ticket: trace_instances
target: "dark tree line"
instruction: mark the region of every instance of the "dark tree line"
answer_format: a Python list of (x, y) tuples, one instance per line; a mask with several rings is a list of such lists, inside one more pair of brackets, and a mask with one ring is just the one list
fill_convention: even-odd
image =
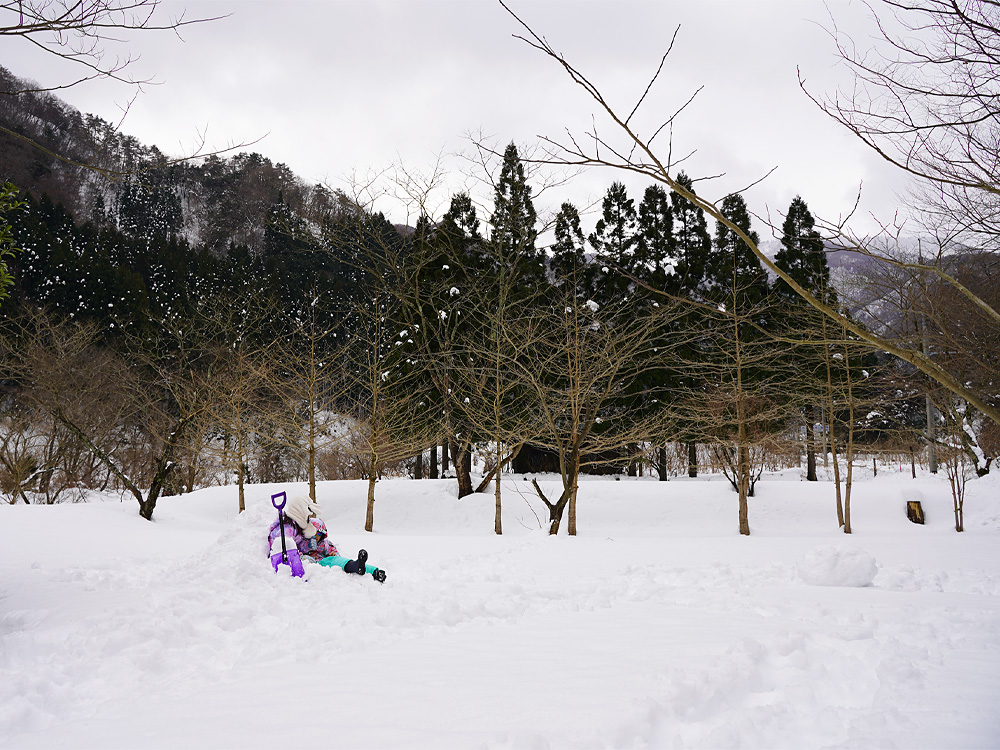
[[(225, 465), (222, 482), (309, 479), (355, 476), (371, 480), (366, 528), (374, 526), (375, 479), (406, 465), (422, 476), (424, 451), (452, 463), (461, 496), (487, 487), (472, 483), (473, 450), (490, 452), (493, 473), (504, 466), (556, 469), (563, 479), (560, 495), (550, 498), (537, 486), (555, 533), (567, 512), (569, 533), (576, 531), (576, 498), (580, 472), (639, 471), (651, 446), (659, 453), (652, 467), (667, 479), (664, 452), (668, 443), (709, 446), (741, 498), (741, 528), (746, 534), (746, 504), (770, 446), (802, 425), (808, 454), (822, 450), (813, 428), (846, 429), (845, 406), (821, 410), (845, 363), (822, 354), (844, 337), (820, 332), (813, 315), (773, 282), (732, 231), (720, 223), (712, 237), (702, 209), (656, 185), (647, 188), (637, 208), (621, 182), (610, 186), (594, 231), (585, 238), (577, 208), (565, 202), (554, 219), (555, 243), (542, 249), (532, 189), (514, 144), (506, 149), (490, 215), (481, 218), (469, 194), (456, 194), (440, 219), (425, 216), (407, 233), (341, 197), (307, 206), (276, 200), (259, 225), (260, 247), (230, 243), (225, 250), (185, 241), (159, 200), (134, 201), (134, 229), (78, 219), (43, 195), (11, 218), (14, 237), (25, 250), (12, 264), (18, 283), (4, 309), (9, 364), (5, 389), (8, 414), (39, 414), (98, 459), (90, 474), (134, 494), (149, 518), (159, 493), (188, 490), (211, 479), (207, 467)], [(78, 372), (87, 360), (127, 369), (132, 411), (120, 415), (104, 405), (90, 417), (69, 409), (56, 386), (40, 387), (39, 356), (62, 340), (73, 342)], [(796, 197), (787, 214), (778, 263), (831, 300), (825, 248), (817, 240), (805, 202)], [(12, 448), (7, 472), (14, 496), (25, 498), (48, 469)], [(734, 193), (722, 203), (729, 221), (752, 234), (746, 201)], [(500, 533), (500, 483), (494, 482)]]

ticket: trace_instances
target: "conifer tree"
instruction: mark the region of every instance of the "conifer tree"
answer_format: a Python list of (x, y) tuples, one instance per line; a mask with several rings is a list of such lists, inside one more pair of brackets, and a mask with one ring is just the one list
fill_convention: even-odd
[[(691, 291), (695, 290), (700, 286), (711, 247), (711, 238), (708, 231), (704, 211), (674, 191), (670, 196), (674, 225), (676, 272), (680, 289)], [(691, 193), (695, 193), (692, 179), (682, 171), (677, 178), (677, 182)]]
[(463, 192), (452, 196), (448, 211), (443, 215), (441, 223), (442, 227), (450, 225), (454, 227), (464, 235), (469, 241), (482, 241), (482, 236), (479, 229), (480, 224), (475, 207), (468, 193)]
[(442, 269), (457, 284), (463, 284), (467, 278), (486, 272), (494, 271), (491, 255), (485, 247), (485, 243), (479, 228), (480, 224), (475, 207), (467, 192), (453, 195), (448, 210), (431, 233), (441, 256)]
[(585, 243), (578, 210), (573, 204), (568, 202), (562, 204), (556, 217), (554, 226), (555, 242), (551, 248), (552, 256), (549, 264), (557, 287), (563, 287), (575, 284), (577, 296), (589, 296), (591, 292), (590, 279), (593, 267), (588, 265), (585, 253)]
[[(462, 421), (465, 385), (457, 375), (467, 361), (469, 347), (466, 338), (474, 322), (475, 305), (469, 305), (476, 297), (469, 287), (491, 271), (494, 261), (483, 248), (474, 207), (466, 195), (460, 194), (453, 197), (449, 210), (436, 226), (425, 216), (419, 220), (401, 269), (402, 283), (398, 291), (402, 305), (400, 323), (405, 333), (401, 345), (412, 365), (420, 370), (417, 388), (424, 388), (425, 397), (418, 400), (416, 407), (424, 410), (433, 428), (431, 445), (441, 439), (455, 455), (460, 496), (472, 493), (472, 488), (466, 460), (472, 436)], [(483, 266), (476, 267), (477, 258), (481, 259)]]
[(529, 285), (540, 285), (545, 279), (544, 260), (536, 247), (537, 231), (536, 227), (537, 215), (532, 201), (531, 188), (527, 183), (524, 166), (520, 159), (516, 146), (512, 141), (506, 148), (500, 175), (496, 185), (494, 211), (492, 219), (493, 231), (491, 239), (497, 256), (522, 279), (522, 283)]
[[(668, 288), (675, 293), (697, 294), (702, 282), (711, 248), (711, 238), (708, 231), (704, 211), (674, 191), (670, 196), (674, 235), (674, 278), (672, 283), (668, 283)], [(695, 441), (697, 425), (683, 419), (678, 438), (687, 443), (689, 460), (688, 474), (691, 478), (697, 476), (698, 455)], [(691, 342), (697, 341), (704, 322), (698, 312), (692, 310), (680, 323), (680, 327), (686, 331)], [(688, 366), (679, 379), (691, 389), (696, 389), (700, 377), (690, 363), (698, 362), (699, 354), (696, 345), (687, 355)], [(682, 171), (677, 177), (678, 185), (695, 194), (692, 178)]]
[[(800, 196), (796, 196), (790, 204), (786, 218), (782, 226), (781, 250), (775, 256), (775, 264), (787, 273), (798, 283), (806, 289), (814, 293), (823, 291), (822, 301), (832, 304), (829, 269), (822, 239), (815, 229), (815, 221), (807, 205)], [(795, 298), (796, 304), (801, 304), (798, 297), (780, 278), (776, 283), (776, 291), (784, 297), (791, 299)]]
[(602, 262), (612, 266), (600, 281), (599, 300), (603, 303), (620, 299), (629, 289), (629, 280), (621, 274), (632, 274), (635, 264), (634, 251), (637, 216), (633, 200), (628, 198), (625, 186), (620, 182), (614, 182), (608, 190), (602, 202), (602, 218), (598, 220), (594, 232), (589, 236), (589, 240)]
[(654, 184), (647, 187), (638, 209), (637, 228), (635, 240), (635, 273), (656, 288), (664, 288), (668, 279), (672, 274), (675, 251), (675, 240), (673, 232), (673, 218), (670, 197), (662, 186)]
[[(829, 284), (830, 276), (822, 238), (815, 229), (815, 222), (805, 202), (799, 195), (792, 200), (782, 227), (782, 249), (775, 255), (775, 264), (819, 300), (830, 305), (836, 305), (836, 294)], [(824, 351), (814, 345), (802, 347), (795, 358), (798, 365), (799, 390), (804, 393), (816, 392), (810, 403), (804, 407), (803, 418), (805, 425), (806, 481), (817, 481), (815, 425), (820, 422), (820, 410), (817, 406), (823, 381)], [(822, 316), (808, 305), (781, 279), (775, 281), (775, 293), (787, 302), (785, 324), (793, 334), (805, 340), (822, 337)], [(825, 348), (826, 344), (821, 341), (820, 346)]]
[[(768, 292), (767, 276), (760, 263), (737, 233), (720, 222), (717, 222), (713, 252), (709, 256), (701, 289), (705, 296), (712, 300), (738, 304), (743, 313), (760, 303)], [(748, 236), (756, 244), (760, 241), (757, 233), (751, 230), (750, 216), (744, 199), (740, 194), (730, 194), (722, 200), (721, 213)], [(737, 293), (734, 299), (734, 288)]]

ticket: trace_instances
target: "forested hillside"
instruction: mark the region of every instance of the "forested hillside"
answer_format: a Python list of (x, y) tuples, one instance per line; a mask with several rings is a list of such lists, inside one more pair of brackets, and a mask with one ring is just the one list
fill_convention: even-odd
[[(350, 201), (320, 186), (308, 186), (283, 164), (275, 164), (257, 152), (178, 160), (165, 155), (155, 146), (144, 145), (101, 118), (78, 112), (49, 91), (0, 97), (0, 125), (17, 135), (0, 131), (0, 174), (37, 198), (46, 195), (55, 203), (63, 206), (78, 223), (92, 222), (99, 228), (113, 227), (130, 238), (181, 237), (191, 246), (203, 248), (219, 256), (232, 247), (244, 247), (257, 254), (263, 250), (268, 213), (284, 205), (297, 214), (307, 211), (317, 217), (344, 210)], [(0, 90), (21, 90), (29, 86), (0, 67)]]

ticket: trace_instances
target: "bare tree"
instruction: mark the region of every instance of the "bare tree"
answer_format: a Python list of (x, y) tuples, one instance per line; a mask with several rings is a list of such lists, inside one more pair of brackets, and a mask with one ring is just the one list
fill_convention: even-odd
[[(671, 48), (664, 53), (659, 67), (637, 98), (637, 102), (627, 115), (617, 110), (594, 83), (511, 11), (502, 0), (498, 0), (526, 31), (519, 39), (542, 53), (565, 71), (572, 82), (582, 89), (612, 126), (612, 135), (606, 136), (595, 128), (585, 138), (576, 138), (570, 133), (564, 141), (544, 138), (553, 151), (544, 162), (582, 167), (604, 166), (636, 173), (661, 183), (702, 209), (737, 235), (757, 257), (764, 267), (787, 283), (791, 290), (811, 306), (869, 344), (909, 363), (953, 393), (965, 399), (995, 422), (1000, 423), (1000, 408), (920, 349), (872, 331), (845, 316), (800, 285), (768, 257), (746, 232), (727, 218), (716, 204), (695, 194), (679, 183), (674, 175), (677, 167), (689, 154), (675, 154), (672, 142), (661, 151), (654, 144), (659, 134), (672, 132), (672, 125), (694, 99), (693, 95), (645, 136), (632, 124), (636, 113), (645, 102), (667, 61)], [(1000, 321), (1000, 313), (985, 305), (988, 314)]]
[(220, 365), (209, 384), (212, 391), (209, 410), (211, 423), (221, 434), (221, 445), (217, 446), (224, 466), (235, 471), (238, 490), (238, 506), (240, 514), (246, 509), (245, 490), (251, 456), (263, 436), (264, 414), (280, 412), (280, 400), (276, 389), (278, 364), (275, 359), (273, 343), (266, 341), (262, 331), (272, 312), (257, 305), (232, 303), (219, 311), (216, 319), (226, 334), (217, 344)]
[(918, 189), (930, 190), (922, 207), (939, 209), (935, 213), (974, 236), (996, 237), (999, 186), (997, 180), (996, 68), (1000, 65), (1000, 7), (991, 0), (883, 0), (868, 6), (876, 33), (861, 49), (834, 22), (831, 30), (840, 58), (852, 72), (855, 85), (848, 91), (821, 98), (809, 93), (800, 75), (800, 85), (819, 107), (883, 159), (917, 179)]
[[(461, 293), (469, 277), (463, 244), (439, 234), (428, 217), (421, 217), (405, 257), (399, 261), (399, 283), (392, 286), (399, 305), (399, 320), (404, 334), (401, 340), (402, 347), (408, 354), (410, 365), (423, 374), (424, 409), (428, 423), (437, 425), (437, 438), (450, 446), (451, 457), (455, 460), (459, 498), (471, 494), (473, 489), (465, 458), (470, 449), (472, 434), (462, 423), (465, 385), (460, 376), (468, 356), (463, 338), (467, 313), (464, 308), (470, 296)], [(430, 468), (434, 477), (434, 463)]]
[(562, 486), (559, 498), (550, 501), (535, 482), (535, 489), (549, 510), (549, 534), (558, 533), (564, 511), (568, 508), (567, 532), (573, 536), (577, 530), (577, 498), (581, 468), (611, 461), (630, 461), (637, 447), (655, 435), (662, 434), (664, 414), (651, 414), (642, 420), (629, 408), (636, 397), (631, 387), (641, 375), (660, 366), (660, 358), (668, 356), (659, 335), (677, 313), (674, 307), (637, 297), (601, 308), (594, 302), (580, 298), (573, 285), (559, 288), (548, 305), (532, 311), (531, 319), (509, 329), (530, 343), (525, 359), (511, 359), (530, 394), (531, 420), (539, 423), (533, 442), (557, 453)]
[(331, 310), (332, 300), (323, 298), (316, 292), (312, 292), (302, 309), (294, 314), (291, 333), (286, 340), (275, 342), (270, 352), (272, 387), (281, 394), (284, 410), (274, 415), (282, 426), (273, 437), (282, 442), (304, 462), (310, 498), (315, 499), (318, 458), (322, 450), (340, 442), (346, 435), (339, 429), (342, 419), (337, 410), (338, 400), (347, 386), (338, 359), (346, 343), (339, 334), (341, 321)]
[[(80, 73), (79, 77), (64, 84), (29, 89), (27, 92), (50, 91), (67, 88), (95, 78), (111, 79), (141, 90), (142, 86), (153, 82), (149, 79), (135, 79), (127, 70), (137, 58), (126, 46), (125, 35), (135, 32), (170, 32), (178, 35), (184, 27), (221, 18), (186, 18), (184, 14), (168, 18), (159, 10), (160, 0), (89, 0), (85, 2), (73, 0), (3, 0), (0, 4), (0, 36), (22, 39), (39, 50), (72, 63)], [(1, 93), (27, 93), (19, 91)]]
[(487, 275), (466, 291), (474, 300), (468, 312), (473, 331), (467, 338), (467, 359), (463, 374), (465, 396), (461, 404), (464, 419), (475, 432), (488, 440), (492, 454), (492, 467), (486, 471), (477, 492), (483, 492), (492, 478), (494, 487), (494, 533), (502, 535), (502, 473), (504, 466), (513, 461), (527, 441), (537, 434), (540, 426), (532, 420), (533, 412), (529, 405), (530, 398), (517, 363), (530, 358), (530, 352), (539, 342), (533, 341), (526, 331), (538, 331), (533, 325), (523, 330), (524, 312), (534, 302), (514, 295), (517, 280), (504, 263), (496, 262), (496, 273)]
[(13, 503), (19, 495), (24, 502), (29, 502), (27, 493), (31, 492), (35, 502), (54, 504), (68, 498), (72, 501), (83, 500), (89, 489), (105, 490), (112, 476), (85, 444), (59, 422), (40, 410), (29, 406), (26, 399), (22, 399), (5, 423), (6, 430), (0, 449), (0, 463), (4, 468), (3, 476)]
[(347, 383), (342, 401), (355, 426), (355, 439), (363, 455), (368, 482), (365, 530), (374, 531), (375, 484), (388, 466), (411, 457), (435, 437), (437, 431), (434, 424), (428, 422), (417, 385), (422, 373), (408, 363), (397, 328), (400, 293), (395, 287), (398, 279), (384, 264), (372, 265), (354, 304), (350, 323), (351, 339), (342, 363)]
[(953, 510), (956, 532), (964, 532), (964, 503), (968, 479), (975, 474), (963, 443), (966, 426), (965, 411), (966, 405), (950, 398), (940, 404), (942, 412), (945, 417), (942, 443), (939, 452), (949, 483), (953, 500)]
[(20, 330), (8, 331), (3, 340), (4, 360), (17, 374), (31, 403), (45, 412), (68, 433), (81, 441), (139, 503), (141, 515), (150, 518), (159, 492), (159, 485), (145, 497), (139, 487), (144, 479), (124, 470), (127, 458), (124, 448), (129, 427), (140, 424), (149, 406), (148, 396), (135, 370), (122, 358), (97, 344), (98, 334), (92, 326), (54, 322), (39, 312), (28, 317)]
[(143, 409), (139, 427), (149, 447), (150, 459), (154, 465), (146, 499), (140, 502), (140, 513), (144, 518), (151, 519), (157, 500), (178, 470), (181, 450), (190, 435), (209, 415), (212, 402), (212, 382), (221, 365), (214, 345), (216, 333), (205, 310), (197, 310), (189, 315), (167, 313), (153, 323), (146, 334), (130, 335), (127, 344), (128, 354), (139, 369)]
[[(853, 470), (855, 451), (855, 439), (857, 419), (856, 409), (859, 402), (856, 398), (855, 373), (852, 367), (852, 356), (856, 356), (857, 345), (852, 346), (848, 338), (847, 331), (843, 328), (842, 333), (845, 342), (843, 348), (843, 354), (844, 376), (841, 383), (841, 395), (847, 411), (847, 433), (845, 457), (846, 461), (846, 473), (843, 504), (844, 518), (843, 528), (846, 535), (852, 533), (851, 507), (851, 501), (853, 482)], [(837, 479), (839, 493), (839, 475)]]
[[(1000, 5), (976, 0), (884, 0), (868, 6), (876, 34), (861, 49), (832, 22), (831, 33), (840, 57), (853, 74), (855, 85), (848, 91), (821, 98), (809, 92), (800, 76), (803, 91), (828, 115), (886, 161), (903, 171), (912, 181), (906, 207), (919, 233), (932, 241), (914, 247), (900, 240), (906, 224), (885, 225), (882, 232), (868, 237), (856, 236), (833, 225), (839, 245), (869, 257), (875, 264), (897, 268), (897, 275), (907, 275), (913, 292), (910, 296), (924, 323), (939, 331), (956, 330), (955, 321), (976, 318), (979, 335), (994, 339), (1000, 336), (1000, 308), (997, 304), (995, 279), (1000, 263), (996, 249), (1000, 233), (1000, 189), (996, 166), (1000, 151), (995, 72), (1000, 62)], [(947, 383), (935, 379), (965, 401), (971, 393), (988, 402), (991, 410), (983, 411), (997, 424), (995, 386), (983, 382), (985, 373), (995, 382), (999, 373), (996, 361), (977, 361), (978, 377), (970, 379), (953, 357), (940, 357), (941, 352), (960, 352), (967, 359), (980, 358), (987, 347), (952, 340), (948, 345), (926, 351), (970, 393), (959, 393)], [(919, 291), (949, 302), (943, 308)], [(905, 347), (918, 350), (922, 341), (907, 340)]]
[(685, 348), (680, 348), (672, 357), (673, 365), (683, 372), (696, 374), (697, 387), (675, 389), (672, 408), (674, 416), (694, 430), (691, 435), (697, 442), (710, 445), (712, 453), (738, 496), (739, 533), (749, 536), (748, 498), (754, 496), (755, 484), (763, 472), (765, 455), (775, 442), (795, 401), (789, 397), (787, 383), (792, 379), (795, 355), (768, 327), (774, 313), (773, 300), (765, 296), (760, 298), (734, 274), (724, 304), (717, 294), (710, 303), (682, 302), (683, 307), (696, 308), (697, 315), (687, 315), (694, 328), (686, 333), (699, 343), (694, 348), (698, 355), (687, 361), (684, 357)]

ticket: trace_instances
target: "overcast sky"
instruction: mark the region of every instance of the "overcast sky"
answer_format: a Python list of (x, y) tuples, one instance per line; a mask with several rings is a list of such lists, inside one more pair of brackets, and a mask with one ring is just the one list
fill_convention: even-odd
[[(495, 0), (192, 0), (162, 3), (162, 16), (229, 16), (217, 21), (185, 28), (180, 39), (169, 33), (135, 35), (128, 44), (139, 56), (131, 75), (159, 80), (136, 99), (122, 125), (124, 131), (173, 155), (187, 154), (204, 131), (210, 148), (262, 139), (251, 148), (290, 167), (305, 180), (347, 189), (351, 180), (399, 162), (417, 174), (430, 173), (439, 157), (447, 176), (434, 206), (443, 211), (451, 192), (476, 183), (475, 167), (458, 155), (473, 152), (471, 137), (482, 134), (500, 150), (511, 140), (529, 147), (542, 135), (561, 137), (567, 128), (581, 136), (592, 127), (595, 106), (557, 65), (512, 36), (523, 31)], [(509, 0), (510, 7), (599, 86), (618, 110), (626, 115), (642, 93), (679, 24), (677, 43), (636, 121), (646, 134), (700, 87), (704, 87), (674, 129), (674, 153), (695, 152), (684, 168), (694, 177), (722, 173), (726, 176), (697, 185), (698, 192), (716, 201), (776, 168), (775, 172), (745, 195), (752, 211), (777, 217), (799, 193), (818, 216), (834, 218), (852, 207), (860, 184), (864, 185), (861, 221), (869, 210), (889, 219), (903, 182), (821, 113), (797, 87), (797, 66), (817, 94), (852, 85), (846, 70), (838, 65), (828, 32), (830, 11), (865, 46), (864, 6), (855, 0), (685, 0)], [(554, 212), (565, 199), (582, 207), (599, 200), (612, 181), (623, 178), (637, 204), (647, 181), (608, 171), (592, 171), (538, 196), (539, 213)], [(4, 41), (2, 65), (47, 86), (65, 83), (73, 74), (64, 66), (16, 41)], [(77, 108), (116, 122), (131, 95), (125, 86), (91, 83), (59, 94)], [(398, 203), (386, 197), (379, 205), (395, 221), (412, 220)], [(601, 134), (612, 132), (607, 120), (596, 119)], [(589, 231), (597, 217), (594, 212), (583, 222)]]

